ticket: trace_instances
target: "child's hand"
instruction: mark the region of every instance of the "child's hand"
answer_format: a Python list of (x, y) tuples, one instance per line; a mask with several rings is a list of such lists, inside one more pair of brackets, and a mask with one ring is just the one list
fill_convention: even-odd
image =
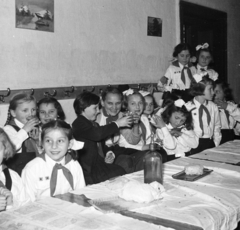
[(38, 142), (39, 142), (39, 132), (40, 134), (39, 129), (38, 127), (33, 127), (33, 128), (29, 133), (29, 137), (30, 137), (34, 140)]
[(0, 211), (5, 210), (7, 206), (12, 205), (13, 203), (13, 197), (12, 193), (7, 189), (2, 187), (0, 189)]
[(224, 111), (227, 107), (228, 103), (224, 101), (217, 99), (214, 100), (215, 105), (216, 103), (219, 109), (224, 109)]
[(157, 128), (162, 128), (166, 126), (166, 125), (161, 116), (153, 115), (151, 120), (151, 124), (152, 124)]
[(0, 211), (4, 211), (6, 208), (7, 204), (7, 200), (5, 196), (4, 195), (0, 195)]
[(182, 135), (182, 132), (174, 129), (172, 129), (171, 131), (170, 129), (170, 134), (175, 137), (178, 137)]
[(116, 122), (119, 128), (120, 127), (131, 127), (133, 120), (132, 116), (127, 115), (129, 116), (125, 116), (123, 117), (118, 119)]
[(37, 117), (33, 117), (35, 118), (32, 118), (29, 120), (27, 122), (23, 127), (24, 130), (28, 133), (36, 126), (39, 124), (39, 119)]
[(113, 152), (112, 151), (108, 151), (105, 158), (105, 162), (108, 164), (112, 164), (115, 158), (115, 156)]

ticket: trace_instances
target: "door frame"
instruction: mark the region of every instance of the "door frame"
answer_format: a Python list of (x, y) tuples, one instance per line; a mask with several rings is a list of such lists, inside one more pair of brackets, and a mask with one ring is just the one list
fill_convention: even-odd
[[(196, 38), (191, 39), (191, 37), (187, 36), (187, 29), (193, 25), (198, 25), (202, 28), (211, 28), (214, 30), (211, 47), (216, 66), (216, 68), (212, 67), (219, 73), (219, 78), (227, 82), (228, 77), (227, 76), (227, 13), (217, 10), (195, 4), (187, 2), (181, 0), (180, 3), (180, 33), (181, 42), (185, 43), (189, 43), (194, 48), (199, 44), (194, 44), (197, 42), (191, 42), (191, 40), (196, 40)], [(221, 37), (221, 39), (217, 38)]]

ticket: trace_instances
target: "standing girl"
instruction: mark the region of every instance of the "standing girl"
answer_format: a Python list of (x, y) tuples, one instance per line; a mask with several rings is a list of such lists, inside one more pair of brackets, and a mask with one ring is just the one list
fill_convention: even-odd
[(192, 83), (190, 90), (190, 92), (194, 97), (192, 101), (190, 101), (185, 105), (189, 112), (191, 111), (193, 119), (194, 130), (196, 134), (199, 138), (199, 144), (197, 148), (192, 150), (191, 154), (197, 153), (209, 148), (212, 148), (219, 145), (222, 137), (221, 132), (221, 124), (219, 112), (218, 108), (216, 104), (212, 102), (213, 96), (214, 95), (213, 88), (213, 80), (208, 77), (207, 72), (201, 72), (203, 73), (193, 75), (196, 82)]
[(214, 91), (215, 95), (214, 98), (214, 102), (218, 105), (220, 114), (221, 124), (221, 128), (222, 138), (220, 144), (222, 144), (226, 142), (231, 141), (235, 139), (235, 134), (239, 136), (240, 128), (240, 124), (236, 121), (240, 121), (240, 110), (238, 107), (238, 105), (233, 102), (233, 98), (231, 90), (228, 84), (219, 80), (215, 82), (214, 87)]
[(198, 74), (202, 72), (207, 71), (208, 74), (211, 79), (215, 79), (215, 81), (218, 77), (218, 73), (209, 67), (209, 66), (213, 61), (213, 59), (211, 51), (208, 43), (206, 43), (202, 45), (198, 45), (196, 48), (196, 53), (197, 65), (190, 68), (193, 74)]
[(12, 204), (15, 208), (21, 205), (25, 202), (27, 201), (25, 194), (24, 187), (22, 183), (22, 180), (18, 174), (14, 171), (10, 169), (8, 169), (4, 163), (6, 160), (14, 156), (15, 152), (15, 148), (14, 146), (7, 135), (4, 131), (4, 130), (0, 128), (0, 181), (2, 181), (5, 186), (12, 194), (13, 202)]
[(36, 116), (36, 109), (37, 111), (36, 101), (34, 97), (28, 94), (22, 93), (14, 95), (11, 100), (9, 106), (8, 114), (8, 118), (5, 125), (4, 130), (8, 135), (10, 139), (16, 147), (17, 153), (14, 157), (7, 161), (6, 162), (7, 166), (16, 171), (20, 176), (22, 170), (29, 161), (36, 157), (37, 148), (36, 147), (35, 138), (38, 137), (38, 130), (37, 126), (39, 122), (38, 118)]
[(27, 164), (22, 173), (22, 179), (27, 193), (32, 201), (44, 196), (53, 196), (82, 188), (85, 184), (82, 169), (77, 160), (73, 159), (71, 155), (71, 145), (73, 144), (72, 139), (72, 130), (70, 125), (63, 121), (59, 120), (52, 120), (42, 126), (41, 141), (42, 139), (42, 146), (44, 150), (44, 154), (40, 155)]
[(190, 67), (193, 66), (189, 63), (191, 55), (191, 49), (189, 45), (188, 44), (180, 43), (174, 48), (173, 57), (176, 60), (172, 62), (172, 63), (168, 68), (164, 76), (159, 80), (158, 85), (158, 89), (161, 91), (165, 91), (165, 94), (164, 96), (163, 94), (163, 99), (165, 98), (168, 93), (166, 93), (166, 92), (179, 91), (179, 92), (184, 100), (188, 100), (188, 93), (184, 91), (190, 88), (190, 85), (193, 80), (194, 81)]
[(165, 110), (162, 112), (161, 117), (157, 116), (153, 117), (154, 123), (157, 128), (156, 132), (158, 136), (163, 142), (163, 147), (167, 153), (168, 157), (168, 160), (172, 160), (176, 157), (182, 157), (188, 154), (191, 149), (198, 147), (198, 138), (194, 132), (193, 129), (191, 112), (188, 111), (185, 106), (185, 102), (181, 99), (167, 103)]

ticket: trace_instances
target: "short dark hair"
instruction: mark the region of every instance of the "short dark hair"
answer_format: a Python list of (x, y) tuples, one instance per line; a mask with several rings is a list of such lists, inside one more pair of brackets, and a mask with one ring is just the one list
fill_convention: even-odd
[(190, 95), (195, 96), (199, 96), (204, 95), (204, 92), (207, 85), (213, 85), (214, 81), (211, 79), (210, 79), (208, 75), (204, 75), (206, 76), (203, 76), (201, 81), (197, 83), (198, 82), (193, 81), (191, 82), (190, 91)]
[(173, 53), (173, 57), (175, 57), (175, 59), (178, 55), (180, 53), (184, 50), (188, 50), (190, 54), (191, 57), (192, 53), (192, 50), (189, 44), (185, 43), (181, 43), (176, 46), (175, 47)]
[(88, 107), (92, 105), (97, 105), (99, 103), (100, 99), (96, 94), (86, 91), (78, 95), (76, 99), (74, 101), (73, 105), (75, 112), (77, 116), (81, 115), (84, 110)]
[[(42, 128), (41, 139), (42, 142), (45, 136), (48, 132), (48, 131), (53, 130), (62, 130), (66, 135), (69, 141), (73, 139), (73, 132), (71, 126), (69, 124), (62, 120), (51, 120), (51, 121), (45, 124), (43, 124)], [(77, 155), (75, 151), (71, 149), (69, 152), (69, 153), (72, 157), (73, 160), (75, 160), (77, 159)]]
[(42, 98), (37, 104), (38, 109), (37, 114), (38, 118), (39, 116), (39, 108), (41, 104), (53, 104), (57, 111), (58, 119), (63, 120), (67, 119), (66, 118), (65, 114), (61, 105), (58, 101), (58, 100), (52, 97), (45, 97), (47, 98)]
[(109, 86), (111, 87), (107, 87), (102, 93), (101, 96), (103, 101), (105, 101), (107, 95), (111, 93), (112, 94), (116, 94), (120, 96), (122, 101), (123, 99), (123, 95), (121, 91), (117, 88), (113, 87)]
[(222, 88), (224, 95), (225, 100), (228, 101), (234, 101), (234, 98), (232, 94), (232, 90), (229, 85), (228, 83), (218, 79), (218, 80), (215, 81), (213, 87), (215, 89), (217, 85), (220, 85)]
[(174, 112), (178, 112), (183, 114), (186, 118), (185, 125), (186, 129), (189, 130), (193, 129), (192, 116), (191, 112), (187, 110), (185, 106), (179, 107), (175, 106), (174, 101), (166, 106), (166, 108), (162, 114), (162, 117), (165, 123), (168, 124), (169, 124), (170, 117), (171, 117)]
[(200, 52), (206, 52), (210, 53), (211, 57), (211, 62), (214, 62), (211, 49), (209, 47), (207, 48), (201, 48), (196, 51), (196, 56), (197, 62), (198, 62), (200, 54), (202, 53)]

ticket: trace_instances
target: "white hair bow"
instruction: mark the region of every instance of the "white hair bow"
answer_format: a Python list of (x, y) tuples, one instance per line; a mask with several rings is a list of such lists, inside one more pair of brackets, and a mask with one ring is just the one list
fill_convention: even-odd
[(138, 92), (144, 97), (150, 94), (150, 92), (141, 90)]
[(209, 44), (207, 43), (202, 44), (204, 45), (198, 45), (196, 48), (197, 52), (199, 49), (204, 49), (209, 47)]
[(207, 75), (209, 73), (206, 71), (204, 71), (198, 74), (194, 74), (193, 77), (198, 84), (201, 80), (202, 80), (203, 76)]
[(134, 92), (134, 90), (130, 88), (129, 89), (124, 91), (123, 94), (124, 95), (128, 96), (133, 94)]
[(212, 70), (212, 69), (208, 69), (210, 70), (207, 70), (207, 72), (209, 76), (209, 78), (213, 80), (214, 81), (216, 81), (218, 78), (218, 73)]
[(182, 108), (183, 105), (185, 105), (185, 101), (181, 99), (179, 99), (175, 101), (174, 104), (176, 106)]

